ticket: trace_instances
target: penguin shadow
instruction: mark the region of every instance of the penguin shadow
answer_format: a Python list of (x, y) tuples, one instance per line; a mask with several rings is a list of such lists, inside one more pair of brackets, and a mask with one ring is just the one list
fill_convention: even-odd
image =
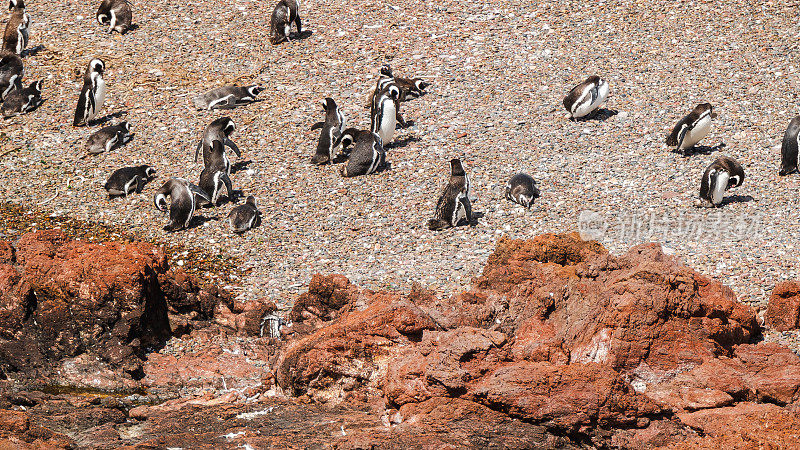
[(397, 149), (405, 147), (411, 143), (418, 142), (422, 140), (420, 137), (414, 136), (408, 136), (401, 139), (396, 140), (383, 147), (389, 149)]
[(313, 35), (313, 31), (306, 29), (307, 30), (303, 30), (300, 34), (295, 33), (291, 33), (291, 39), (292, 41), (299, 40), (304, 40), (312, 36)]
[(741, 203), (747, 203), (755, 200), (753, 196), (747, 195), (730, 195), (732, 196), (725, 197), (720, 205), (723, 206), (730, 204)]
[(483, 212), (476, 211), (472, 211), (472, 220), (468, 222), (465, 221), (466, 224), (472, 227), (476, 226), (481, 218), (485, 217), (485, 213)]
[(35, 56), (41, 51), (46, 49), (44, 45), (38, 45), (38, 46), (30, 48), (31, 49), (25, 49), (20, 56), (22, 57)]
[(571, 120), (575, 122), (584, 122), (595, 121), (604, 122), (616, 115), (619, 114), (619, 111), (605, 108), (600, 108), (591, 114), (577, 119), (573, 118)]
[(118, 111), (104, 116), (96, 119), (86, 124), (89, 126), (100, 125), (106, 124), (114, 119), (122, 117), (128, 114), (127, 110), (123, 111)]
[(251, 160), (248, 160), (244, 161), (238, 161), (235, 163), (231, 165), (231, 174), (234, 174), (241, 171), (246, 170), (247, 170), (249, 165), (254, 161)]
[(219, 221), (220, 219), (217, 215), (209, 217), (194, 215), (191, 220), (188, 227), (184, 228), (187, 230), (202, 226), (208, 222), (215, 221)]
[[(726, 143), (722, 142), (714, 146), (695, 146), (689, 149), (681, 156), (688, 158), (695, 154), (700, 155), (708, 155), (714, 152), (719, 151), (726, 147)], [(677, 149), (672, 152), (680, 153)]]

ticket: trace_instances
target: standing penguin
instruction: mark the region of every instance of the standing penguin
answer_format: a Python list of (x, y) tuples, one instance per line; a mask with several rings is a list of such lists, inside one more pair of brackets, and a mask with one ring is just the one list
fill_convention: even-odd
[(717, 207), (722, 204), (723, 196), (725, 191), (731, 188), (740, 186), (743, 182), (745, 176), (743, 168), (738, 162), (731, 158), (723, 156), (715, 160), (705, 171), (701, 182), (700, 195), (700, 199), (696, 206), (707, 207)]
[(792, 119), (783, 137), (781, 152), (781, 167), (778, 175), (783, 176), (798, 171), (798, 149), (800, 146), (800, 116)]
[(73, 122), (73, 126), (84, 126), (94, 119), (102, 106), (106, 95), (106, 85), (103, 76), (105, 69), (105, 65), (102, 60), (95, 58), (90, 61), (84, 74), (83, 79), (84, 83), (78, 101)]
[(134, 167), (126, 167), (115, 170), (103, 186), (108, 193), (110, 198), (121, 196), (126, 196), (132, 192), (141, 193), (145, 184), (155, 177), (156, 174), (154, 169), (147, 165), (142, 165)]
[(109, 151), (116, 146), (123, 145), (129, 141), (133, 137), (130, 133), (130, 125), (126, 120), (116, 125), (108, 126), (102, 128), (93, 134), (88, 138), (86, 148), (89, 154), (95, 155)]
[(316, 151), (311, 161), (314, 165), (320, 165), (332, 162), (334, 155), (334, 151), (339, 144), (346, 124), (346, 118), (332, 98), (328, 97), (322, 102), (325, 113), (325, 121), (316, 123), (310, 128), (313, 130), (320, 128), (321, 130)]
[(42, 88), (42, 80), (38, 80), (30, 84), (27, 88), (14, 90), (7, 96), (2, 105), (1, 111), (4, 118), (8, 118), (29, 112), (39, 106), (42, 102), (41, 96)]
[(0, 101), (3, 101), (14, 89), (22, 89), (22, 80), (24, 72), (23, 60), (17, 55), (13, 53), (6, 53), (0, 52)]
[(437, 203), (436, 210), (433, 219), (428, 220), (428, 229), (436, 231), (457, 226), (464, 220), (468, 223), (472, 223), (472, 212), (470, 194), (470, 186), (469, 177), (467, 176), (459, 159), (453, 159), (450, 161), (451, 173), (449, 181)]
[(96, 13), (96, 19), (100, 25), (108, 25), (108, 33), (116, 31), (122, 34), (131, 29), (132, 19), (132, 12), (129, 4), (127, 0), (102, 0), (102, 1)]
[(236, 126), (232, 119), (226, 116), (215, 120), (208, 125), (205, 129), (201, 140), (197, 145), (195, 155), (195, 163), (201, 148), (202, 150), (204, 166), (208, 166), (214, 140), (222, 142), (224, 146), (230, 147), (238, 157), (242, 157), (240, 151), (235, 143), (230, 140), (230, 136), (236, 131)]
[(16, 53), (20, 55), (27, 46), (29, 36), (30, 16), (22, 9), (16, 9), (12, 8), (12, 13), (7, 25), (4, 33), (2, 50), (6, 52)]
[(342, 143), (343, 151), (353, 145), (355, 146), (349, 153), (349, 158), (346, 165), (341, 168), (340, 172), (343, 177), (351, 177), (371, 174), (383, 170), (386, 166), (385, 155), (380, 136), (377, 134), (364, 129), (360, 131), (354, 128), (350, 128), (345, 131), (342, 136)]
[(570, 114), (573, 119), (579, 119), (585, 117), (599, 109), (602, 104), (606, 101), (609, 91), (609, 86), (606, 81), (598, 76), (591, 76), (583, 82), (572, 88), (563, 101), (563, 105)]
[(229, 222), (231, 229), (234, 233), (242, 233), (258, 225), (260, 221), (260, 213), (257, 207), (256, 200), (254, 196), (251, 195), (247, 197), (245, 204), (234, 207), (230, 212), (228, 216)]
[[(169, 210), (170, 220), (164, 228), (167, 231), (174, 231), (186, 228), (189, 226), (195, 210), (197, 201), (196, 196), (210, 203), (209, 195), (196, 186), (181, 178), (169, 178), (154, 195), (154, 202), (156, 207), (159, 211), (166, 212)], [(171, 202), (168, 209), (166, 197), (171, 196)]]
[(704, 103), (698, 105), (687, 115), (680, 120), (675, 126), (665, 142), (669, 146), (674, 146), (685, 155), (701, 140), (708, 134), (711, 128), (712, 120), (715, 116), (711, 103)]
[(232, 109), (239, 106), (254, 102), (258, 94), (265, 89), (257, 85), (250, 85), (248, 86), (222, 86), (211, 90), (194, 98), (193, 103), (198, 110), (225, 109)]
[(296, 0), (280, 0), (275, 7), (272, 13), (270, 27), (270, 42), (274, 45), (290, 41), (290, 35), (291, 23), (294, 22), (297, 28), (298, 35), (302, 35), (301, 20), (299, 14), (299, 2)]
[(399, 114), (399, 103), (400, 89), (392, 82), (385, 85), (376, 97), (372, 105), (371, 116), (371, 131), (378, 134), (381, 138), (384, 145), (388, 145), (390, 143), (398, 122), (403, 126), (406, 126)]
[(227, 196), (229, 200), (233, 200), (233, 191), (231, 181), (229, 177), (230, 169), (230, 164), (225, 153), (224, 147), (221, 141), (215, 140), (212, 144), (212, 150), (209, 156), (209, 161), (200, 176), (199, 183), (199, 187), (209, 195), (212, 206), (216, 206), (223, 186), (226, 188)]
[(540, 195), (533, 178), (527, 174), (523, 173), (518, 173), (511, 178), (506, 187), (505, 195), (507, 199), (528, 208), (532, 205), (534, 199)]

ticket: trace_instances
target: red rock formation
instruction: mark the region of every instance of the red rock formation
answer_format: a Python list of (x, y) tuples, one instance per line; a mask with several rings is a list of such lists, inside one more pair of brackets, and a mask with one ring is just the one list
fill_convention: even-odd
[(777, 284), (774, 289), (768, 301), (768, 306), (764, 317), (767, 325), (772, 328), (778, 331), (785, 331), (797, 329), (800, 325), (800, 282), (796, 281), (785, 281)]

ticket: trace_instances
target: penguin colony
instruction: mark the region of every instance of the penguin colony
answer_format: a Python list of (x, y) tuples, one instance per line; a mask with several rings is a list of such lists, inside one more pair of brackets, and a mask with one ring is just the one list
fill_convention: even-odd
[[(312, 125), (311, 130), (321, 130), (310, 163), (319, 166), (344, 162), (339, 171), (344, 178), (374, 174), (392, 168), (387, 159), (396, 127), (409, 127), (400, 112), (401, 103), (424, 96), (430, 84), (423, 79), (396, 77), (389, 65), (383, 66), (369, 101), (370, 129), (347, 128), (347, 118), (333, 97), (322, 100), (323, 120)], [(224, 199), (236, 203), (240, 194), (233, 189), (231, 164), (226, 149), (241, 157), (241, 152), (231, 138), (237, 126), (229, 116), (213, 120), (205, 129), (195, 151), (195, 163), (202, 152), (203, 166), (197, 186), (185, 178), (168, 178), (153, 195), (155, 208), (170, 215), (164, 230), (175, 231), (188, 228), (197, 209), (204, 206), (217, 207)], [(25, 52), (28, 46), (31, 17), (26, 13), (25, 0), (9, 0), (9, 14), (0, 52), (0, 111), (5, 119), (33, 112), (42, 102), (42, 80), (33, 81), (26, 88), (23, 84)], [(429, 230), (441, 230), (465, 224), (475, 224), (469, 176), (460, 157), (450, 159), (450, 176), (438, 199), (433, 217), (426, 222)], [(698, 207), (718, 207), (723, 205), (724, 194), (728, 189), (741, 186), (745, 177), (743, 167), (732, 158), (722, 156), (709, 165), (701, 178)], [(88, 62), (83, 74), (83, 86), (77, 98), (73, 126), (78, 127), (94, 124), (106, 96), (105, 62), (97, 57)], [(571, 89), (562, 100), (570, 121), (591, 120), (599, 114), (609, 95), (609, 83), (594, 74)], [(715, 115), (711, 104), (702, 102), (677, 122), (665, 140), (666, 145), (687, 156), (709, 132)], [(263, 88), (257, 85), (217, 87), (194, 98), (192, 103), (199, 110), (233, 109), (256, 101)], [(104, 186), (110, 198), (142, 192), (148, 182), (156, 177), (156, 170), (146, 164), (114, 170)], [(272, 10), (269, 41), (274, 45), (292, 41), (291, 24), (295, 25), (298, 37), (303, 35), (299, 2), (295, 0), (280, 0)], [(124, 34), (135, 28), (129, 0), (102, 0), (94, 17), (108, 32)], [(98, 155), (123, 145), (132, 138), (130, 123), (125, 121), (102, 128), (88, 137), (86, 146), (87, 154)], [(800, 116), (791, 121), (783, 137), (779, 175), (783, 176), (798, 171), (798, 151), (800, 147)], [(535, 179), (524, 173), (517, 173), (506, 183), (505, 198), (529, 209), (540, 194)], [(233, 208), (227, 216), (231, 231), (243, 233), (261, 222), (255, 196), (249, 194), (244, 203)]]

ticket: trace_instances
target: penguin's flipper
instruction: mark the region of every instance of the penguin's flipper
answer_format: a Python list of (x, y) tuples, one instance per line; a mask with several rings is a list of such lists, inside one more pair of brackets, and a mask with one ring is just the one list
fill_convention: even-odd
[(473, 217), (471, 205), (471, 201), (467, 195), (462, 201), (463, 206), (465, 210), (465, 216), (468, 224), (470, 225), (474, 225), (473, 222)]
[(136, 175), (137, 183), (136, 191), (135, 191), (137, 194), (142, 192), (143, 189), (145, 184), (145, 180), (143, 176)]
[(201, 188), (193, 184), (189, 183), (188, 186), (189, 189), (192, 194), (210, 203), (211, 203), (211, 199), (209, 195)]
[(224, 173), (221, 177), (226, 189), (228, 200), (229, 201), (233, 202), (234, 198), (234, 193), (231, 180), (227, 173), (222, 172)]
[(232, 141), (228, 138), (226, 138), (224, 144), (225, 145), (232, 149), (233, 151), (237, 156), (237, 157), (241, 157), (241, 153), (237, 145)]
[(398, 124), (399, 124), (401, 128), (406, 128), (409, 126), (407, 122), (403, 119), (398, 109), (396, 113), (396, 120)]
[(310, 130), (314, 131), (312, 130), (320, 129), (324, 127), (324, 122), (318, 122), (314, 124), (313, 124), (310, 129)]
[(194, 162), (197, 162), (198, 155), (202, 146), (203, 141), (202, 140), (197, 144), (194, 158)]
[(676, 137), (676, 144), (679, 148), (681, 146), (685, 137), (689, 130), (689, 126), (684, 124), (678, 132), (677, 136)]

